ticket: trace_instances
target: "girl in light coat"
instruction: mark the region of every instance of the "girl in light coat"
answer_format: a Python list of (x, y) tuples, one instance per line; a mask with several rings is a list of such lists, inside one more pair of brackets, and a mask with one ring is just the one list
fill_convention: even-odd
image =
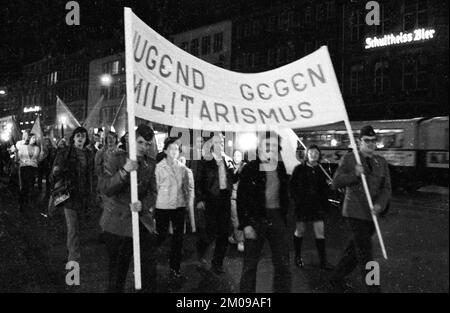
[(182, 255), (182, 249), (185, 220), (185, 213), (193, 206), (194, 188), (194, 183), (187, 167), (177, 160), (180, 152), (178, 142), (176, 138), (170, 138), (164, 145), (165, 158), (158, 163), (155, 171), (157, 190), (157, 198), (155, 208), (156, 229), (158, 234), (158, 245), (162, 244), (166, 238), (168, 231), (170, 222), (172, 223), (173, 235), (171, 244), (170, 263), (170, 269), (169, 278), (177, 278), (181, 277), (180, 270), (180, 266)]

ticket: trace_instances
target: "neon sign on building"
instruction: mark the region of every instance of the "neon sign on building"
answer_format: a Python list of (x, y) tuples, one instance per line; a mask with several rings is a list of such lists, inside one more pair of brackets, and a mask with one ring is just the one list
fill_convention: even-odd
[(33, 107), (25, 107), (23, 110), (24, 113), (34, 112), (38, 112), (41, 111), (41, 107), (39, 106), (35, 106)]
[(405, 43), (424, 41), (428, 40), (433, 39), (435, 34), (435, 30), (431, 29), (427, 30), (422, 28), (423, 29), (417, 29), (411, 32), (401, 32), (397, 35), (391, 34), (385, 35), (382, 37), (369, 37), (365, 39), (365, 49), (369, 49), (394, 45), (407, 44)]

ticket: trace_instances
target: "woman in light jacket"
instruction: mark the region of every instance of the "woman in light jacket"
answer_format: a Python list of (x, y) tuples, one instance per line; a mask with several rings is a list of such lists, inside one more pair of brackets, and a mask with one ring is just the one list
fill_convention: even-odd
[(157, 198), (155, 208), (155, 214), (156, 228), (158, 235), (158, 247), (162, 244), (166, 238), (170, 222), (172, 222), (173, 234), (171, 245), (169, 277), (173, 279), (180, 278), (180, 266), (182, 255), (182, 249), (185, 220), (185, 212), (189, 210), (193, 204), (194, 190), (193, 181), (190, 177), (187, 167), (177, 160), (180, 152), (178, 143), (176, 138), (170, 138), (164, 145), (165, 158), (158, 163), (155, 171), (157, 191)]
[(19, 163), (20, 183), (20, 187), (19, 208), (21, 213), (25, 213), (31, 201), (32, 192), (36, 178), (38, 165), (41, 158), (41, 148), (37, 145), (36, 136), (32, 133), (24, 132), (22, 141), (20, 141), (16, 144), (17, 150), (17, 159)]

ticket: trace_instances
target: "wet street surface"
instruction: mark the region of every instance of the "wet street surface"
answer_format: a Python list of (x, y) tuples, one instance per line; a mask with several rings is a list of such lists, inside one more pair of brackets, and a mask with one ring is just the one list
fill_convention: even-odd
[[(0, 195), (0, 292), (104, 292), (107, 284), (107, 257), (98, 222), (101, 212), (101, 208), (91, 209), (82, 221), (82, 259), (80, 264), (81, 278), (80, 286), (67, 286), (65, 282), (66, 273), (65, 222), (62, 212), (53, 217), (45, 217), (47, 200), (43, 193), (36, 195), (33, 209), (25, 216), (18, 212), (15, 192), (2, 188)], [(388, 261), (383, 259), (377, 237), (373, 236), (373, 243), (375, 260), (379, 262), (381, 287), (383, 292), (449, 292), (449, 206), (447, 194), (418, 193), (410, 194), (396, 194), (392, 200), (388, 215), (379, 221), (388, 255)], [(165, 243), (159, 257), (158, 274), (158, 292), (197, 293), (238, 292), (239, 282), (242, 266), (242, 253), (238, 252), (235, 245), (230, 245), (224, 265), (226, 273), (221, 275), (214, 274), (208, 267), (200, 267), (197, 261), (195, 246), (196, 234), (187, 234), (184, 241), (183, 260), (181, 271), (184, 277), (176, 282), (168, 279), (168, 256), (169, 242)], [(292, 293), (320, 293), (332, 291), (327, 283), (329, 274), (319, 268), (312, 227), (308, 228), (304, 239), (303, 258), (306, 265), (302, 270), (294, 266), (292, 241), (293, 223), (290, 223), (290, 237), (287, 243), (291, 248)], [(336, 264), (347, 241), (348, 231), (336, 207), (330, 212), (326, 221), (327, 249), (330, 263)], [(258, 269), (257, 284), (257, 292), (272, 292), (272, 282), (273, 272), (270, 249), (266, 243)], [(348, 279), (356, 293), (366, 291), (359, 278), (359, 271), (355, 271)], [(126, 292), (134, 292), (132, 266), (129, 271)]]

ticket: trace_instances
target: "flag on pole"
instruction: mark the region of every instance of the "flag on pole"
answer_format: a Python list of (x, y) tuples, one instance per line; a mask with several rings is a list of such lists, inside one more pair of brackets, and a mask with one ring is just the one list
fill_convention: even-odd
[(73, 130), (77, 127), (82, 126), (64, 102), (57, 96), (56, 109), (56, 116), (55, 125), (64, 125), (64, 127), (65, 131), (69, 131)]
[(10, 115), (5, 117), (0, 118), (0, 132), (1, 140), (14, 144), (22, 139), (22, 135), (19, 127), (14, 116)]
[(31, 134), (32, 133), (36, 136), (36, 140), (40, 146), (43, 142), (43, 136), (44, 138), (43, 132), (40, 121), (40, 117), (38, 115), (31, 130)]
[(92, 109), (83, 123), (83, 127), (85, 127), (88, 131), (88, 132), (92, 129), (100, 126), (100, 111), (102, 107), (104, 97), (102, 94)]

